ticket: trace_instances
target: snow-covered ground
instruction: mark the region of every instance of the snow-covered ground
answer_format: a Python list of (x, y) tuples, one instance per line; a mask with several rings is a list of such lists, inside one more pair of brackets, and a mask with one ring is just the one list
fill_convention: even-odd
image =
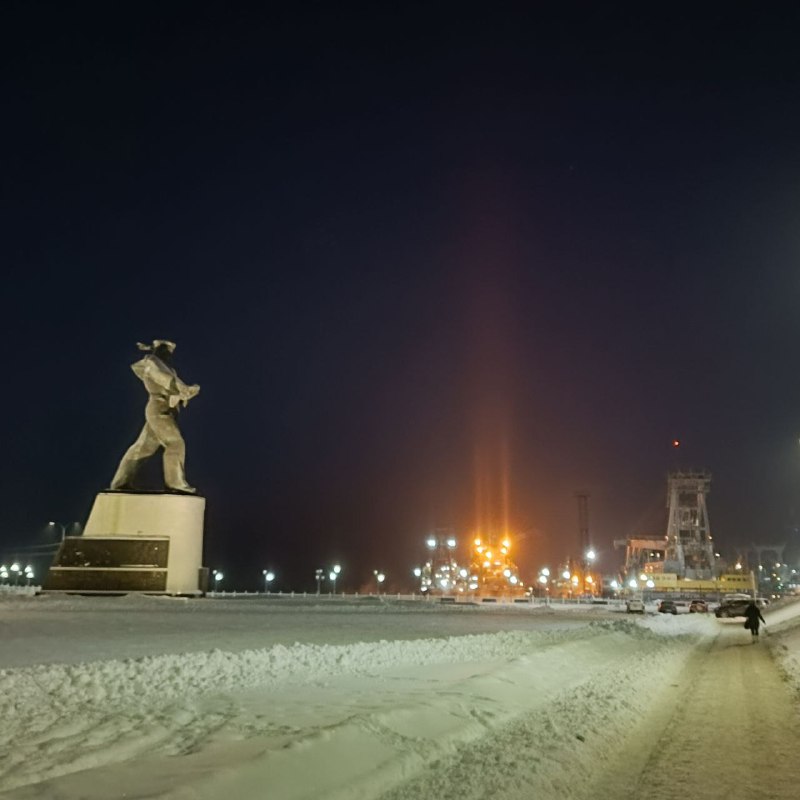
[[(721, 779), (735, 754), (715, 747), (716, 733), (748, 740), (749, 728), (763, 723), (762, 739), (777, 725), (780, 739), (766, 741), (765, 765), (778, 750), (800, 746), (800, 727), (794, 701), (800, 691), (800, 603), (769, 610), (769, 635), (755, 647), (738, 620), (720, 622), (706, 615), (632, 617), (609, 608), (449, 607), (432, 603), (322, 600), (184, 600), (145, 598), (0, 597), (0, 719), (0, 787), (4, 797), (103, 800), (118, 798), (269, 798), (273, 800), (308, 798), (476, 798), (721, 797)], [(791, 759), (778, 780), (771, 769), (736, 778), (736, 790), (771, 787), (765, 797), (796, 797), (799, 777)], [(671, 751), (670, 764), (685, 762), (689, 783), (674, 795), (675, 774), (659, 785), (658, 757)], [(723, 721), (726, 710), (738, 714), (751, 674), (763, 693), (751, 716)], [(695, 727), (703, 729), (688, 750), (682, 746)], [(759, 707), (769, 708), (771, 716), (760, 721)]]

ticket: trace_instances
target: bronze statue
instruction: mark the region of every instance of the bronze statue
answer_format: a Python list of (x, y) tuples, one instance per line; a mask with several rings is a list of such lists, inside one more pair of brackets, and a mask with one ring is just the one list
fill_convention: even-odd
[(199, 385), (186, 386), (178, 377), (172, 365), (172, 355), (176, 347), (175, 343), (165, 340), (154, 340), (151, 345), (137, 343), (138, 348), (148, 354), (130, 367), (144, 384), (149, 396), (145, 411), (145, 424), (139, 436), (123, 457), (111, 484), (111, 490), (133, 490), (137, 474), (143, 463), (163, 447), (163, 465), (165, 486), (169, 491), (193, 494), (197, 490), (187, 483), (184, 469), (185, 443), (177, 424), (177, 412), (200, 392)]

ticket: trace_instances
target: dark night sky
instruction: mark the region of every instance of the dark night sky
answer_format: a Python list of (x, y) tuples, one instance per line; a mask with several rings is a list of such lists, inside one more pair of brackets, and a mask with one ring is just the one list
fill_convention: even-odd
[(470, 533), (479, 514), (499, 520), (502, 476), (509, 476), (509, 518), (524, 573), (576, 550), (576, 490), (589, 490), (592, 533), (608, 570), (618, 562), (610, 541), (637, 532), (664, 533), (666, 473), (679, 464), (712, 470), (711, 523), (719, 546), (779, 539), (800, 519), (800, 378), (797, 367), (800, 218), (800, 12), (777, 15), (751, 5), (706, 15), (641, 6), (641, 17), (598, 7), (514, 13), (490, 6), (474, 16), (406, 4), (394, 12), (377, 3), (368, 12), (298, 8), (257, 12), (185, 3), (83, 5), (7, 3), (2, 13), (3, 275), (5, 457), (0, 471), (0, 553), (41, 540), (46, 520), (81, 521), (141, 425), (145, 393), (129, 369), (137, 340), (174, 339), (178, 372), (203, 390), (182, 416), (189, 479), (208, 497), (206, 562), (235, 574), (239, 586), (257, 583), (262, 566), (276, 566), (286, 588), (311, 588), (314, 568), (342, 560), (344, 587), (358, 589), (379, 566), (398, 587), (423, 554), (424, 535), (435, 524)]

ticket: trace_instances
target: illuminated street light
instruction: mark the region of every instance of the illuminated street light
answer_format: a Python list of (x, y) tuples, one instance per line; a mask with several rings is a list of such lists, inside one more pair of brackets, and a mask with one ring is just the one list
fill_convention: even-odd
[(447, 539), (447, 546), (452, 549), (456, 547), (456, 542), (455, 538), (451, 538), (453, 537)]
[(635, 579), (630, 579), (629, 584), (628, 584), (630, 588), (636, 589), (638, 586), (637, 580)]
[(375, 577), (377, 585), (377, 592), (380, 596), (380, 589), (381, 585), (385, 580), (386, 577), (385, 574), (377, 570), (374, 570), (373, 573)]
[(414, 576), (418, 578), (421, 577), (422, 573), (422, 569), (419, 567), (415, 567), (413, 571)]
[(589, 549), (586, 553), (586, 557), (589, 562), (590, 562), (594, 561), (596, 557), (596, 553), (593, 549)]
[(60, 528), (61, 537), (62, 544), (65, 538), (66, 530), (65, 525), (61, 523), (53, 521), (48, 522), (48, 527), (56, 527)]
[(320, 587), (321, 581), (324, 577), (324, 570), (320, 568), (315, 570), (316, 588), (316, 594), (319, 595), (320, 593)]
[(538, 580), (540, 584), (545, 585), (547, 584), (548, 580), (547, 576), (543, 575), (545, 574), (540, 574)]
[(548, 567), (544, 567), (541, 571), (541, 575), (548, 577), (550, 576), (550, 571)]
[(431, 537), (427, 539), (426, 543), (429, 549), (435, 549), (436, 545), (436, 539), (432, 537)]
[(213, 570), (214, 586), (214, 591), (217, 592), (219, 591), (219, 588), (224, 577), (223, 573), (218, 570)]
[(333, 566), (332, 570), (329, 574), (329, 578), (333, 585), (332, 590), (332, 594), (335, 595), (336, 593), (336, 581), (341, 571), (341, 565), (337, 564)]
[(562, 572), (562, 576), (565, 580), (569, 580), (570, 578), (570, 574), (569, 570), (565, 570)]
[(264, 578), (265, 587), (265, 593), (268, 593), (269, 589), (269, 584), (275, 579), (275, 575), (272, 571), (268, 570), (262, 570), (262, 574)]

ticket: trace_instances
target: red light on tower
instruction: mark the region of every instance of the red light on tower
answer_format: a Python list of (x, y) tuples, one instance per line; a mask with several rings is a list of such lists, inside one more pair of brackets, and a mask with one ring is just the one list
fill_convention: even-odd
[(673, 439), (672, 443), (672, 447), (676, 449), (679, 448), (681, 443), (679, 439)]

